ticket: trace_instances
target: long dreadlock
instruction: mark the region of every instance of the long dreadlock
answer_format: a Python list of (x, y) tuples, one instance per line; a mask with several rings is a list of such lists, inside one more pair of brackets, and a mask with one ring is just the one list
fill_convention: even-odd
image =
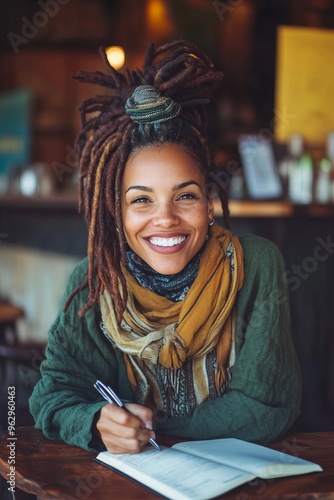
[[(110, 88), (110, 95), (97, 95), (83, 102), (80, 108), (82, 125), (82, 129), (76, 141), (80, 169), (79, 192), (79, 210), (84, 212), (88, 228), (88, 271), (86, 280), (72, 292), (64, 307), (65, 310), (76, 293), (88, 285), (89, 289), (88, 301), (79, 312), (80, 317), (98, 301), (102, 291), (107, 290), (113, 300), (117, 319), (120, 324), (127, 300), (127, 288), (121, 265), (127, 264), (126, 243), (122, 225), (121, 202), (121, 183), (124, 169), (130, 154), (134, 151), (149, 145), (172, 143), (178, 144), (186, 149), (196, 160), (210, 185), (213, 185), (210, 175), (213, 171), (206, 133), (206, 119), (205, 104), (209, 102), (213, 91), (217, 89), (222, 79), (222, 73), (215, 71), (209, 58), (190, 41), (175, 41), (155, 49), (153, 44), (149, 45), (144, 61), (142, 70), (127, 71), (122, 74), (109, 65), (104, 50), (100, 50), (109, 74), (99, 72), (80, 72), (74, 77), (80, 81), (97, 84)], [(181, 105), (182, 111), (177, 117), (156, 126), (148, 124), (143, 127), (137, 125), (125, 111), (125, 103), (137, 86), (148, 85), (153, 87), (163, 96), (169, 97)], [(219, 184), (214, 187), (221, 201), (225, 223), (229, 228), (229, 213), (226, 193)]]

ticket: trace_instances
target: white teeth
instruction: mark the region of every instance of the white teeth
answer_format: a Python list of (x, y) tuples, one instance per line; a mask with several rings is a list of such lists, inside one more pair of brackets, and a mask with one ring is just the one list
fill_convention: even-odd
[(156, 246), (169, 247), (170, 247), (181, 244), (186, 238), (186, 236), (181, 236), (183, 237), (165, 238), (157, 237), (153, 237), (149, 239), (150, 243)]

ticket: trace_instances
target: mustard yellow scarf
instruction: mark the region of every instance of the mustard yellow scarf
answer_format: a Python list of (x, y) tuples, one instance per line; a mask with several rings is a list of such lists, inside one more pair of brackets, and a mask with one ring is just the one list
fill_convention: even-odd
[(141, 403), (161, 411), (163, 404), (155, 373), (155, 365), (159, 363), (169, 369), (180, 369), (187, 358), (193, 358), (193, 383), (198, 404), (208, 398), (209, 390), (205, 366), (206, 354), (216, 348), (217, 362), (215, 377), (215, 382), (218, 392), (226, 378), (226, 370), (232, 342), (232, 311), (237, 293), (242, 287), (244, 275), (243, 254), (239, 240), (228, 231), (214, 223), (211, 229), (211, 236), (207, 242), (201, 260), (198, 274), (184, 301), (174, 303), (168, 299), (142, 287), (127, 270), (123, 269), (127, 282), (129, 296), (121, 327), (118, 327), (111, 298), (107, 292), (102, 293), (100, 302), (103, 322), (107, 332), (113, 342), (124, 352), (129, 380), (136, 390), (140, 384)]

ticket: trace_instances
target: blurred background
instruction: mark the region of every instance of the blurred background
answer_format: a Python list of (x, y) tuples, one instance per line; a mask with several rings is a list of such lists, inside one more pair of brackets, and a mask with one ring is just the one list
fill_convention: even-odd
[[(334, 430), (334, 133), (334, 108), (332, 95), (334, 86), (334, 2), (330, 0), (17, 0), (2, 2), (0, 25), (0, 381), (1, 401), (7, 401), (7, 387), (14, 384), (17, 389), (17, 425), (33, 424), (26, 403), (38, 376), (49, 328), (56, 315), (67, 277), (74, 266), (86, 253), (86, 227), (77, 207), (77, 172), (74, 142), (80, 126), (78, 107), (82, 100), (106, 89), (77, 82), (71, 78), (79, 70), (105, 70), (98, 48), (106, 48), (113, 64), (119, 68), (140, 66), (148, 43), (162, 44), (177, 38), (188, 38), (206, 52), (225, 76), (223, 85), (211, 106), (210, 136), (221, 182), (229, 192), (233, 231), (237, 234), (254, 233), (269, 238), (279, 246), (285, 259), (287, 284), (290, 294), (293, 336), (301, 366), (304, 390), (302, 412), (295, 428), (302, 431)], [(5, 431), (7, 412), (2, 402), (0, 428)], [(216, 219), (222, 221), (220, 208), (216, 205)]]

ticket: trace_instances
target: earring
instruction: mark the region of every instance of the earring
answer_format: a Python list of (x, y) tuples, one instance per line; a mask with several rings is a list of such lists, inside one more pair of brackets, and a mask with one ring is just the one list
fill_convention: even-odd
[[(211, 227), (214, 223), (214, 219), (213, 219), (209, 221), (209, 227)], [(209, 238), (209, 235), (210, 231), (209, 229), (207, 236), (206, 234), (206, 240), (210, 239)]]

